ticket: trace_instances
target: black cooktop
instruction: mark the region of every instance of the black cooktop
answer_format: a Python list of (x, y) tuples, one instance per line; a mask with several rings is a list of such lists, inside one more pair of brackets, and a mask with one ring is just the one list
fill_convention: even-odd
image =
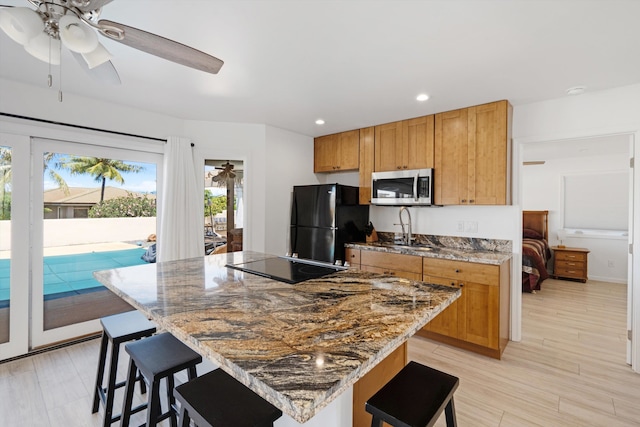
[(295, 260), (287, 258), (275, 257), (238, 264), (228, 264), (225, 266), (245, 272), (292, 284), (298, 283), (306, 280), (313, 279), (328, 275), (345, 268), (335, 267), (329, 264), (325, 265), (311, 261), (301, 260)]

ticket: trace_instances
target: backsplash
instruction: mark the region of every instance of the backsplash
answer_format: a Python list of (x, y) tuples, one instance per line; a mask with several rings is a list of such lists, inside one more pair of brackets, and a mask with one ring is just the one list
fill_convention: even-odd
[[(512, 240), (489, 239), (462, 237), (415, 234), (413, 236), (416, 244), (464, 250), (474, 250), (489, 251), (505, 253), (512, 253)], [(382, 232), (378, 231), (377, 235), (380, 242), (393, 244), (397, 233), (389, 232)]]

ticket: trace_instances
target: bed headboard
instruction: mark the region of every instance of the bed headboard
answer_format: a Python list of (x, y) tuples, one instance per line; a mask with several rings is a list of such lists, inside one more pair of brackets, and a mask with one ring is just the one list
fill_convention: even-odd
[(523, 211), (523, 229), (527, 228), (532, 229), (540, 233), (544, 236), (544, 239), (548, 241), (548, 209), (543, 211)]

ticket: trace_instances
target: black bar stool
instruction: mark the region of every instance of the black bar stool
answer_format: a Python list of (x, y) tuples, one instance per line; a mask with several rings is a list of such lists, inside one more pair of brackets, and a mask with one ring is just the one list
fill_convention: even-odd
[(383, 421), (394, 427), (429, 427), (435, 424), (443, 410), (445, 411), (447, 427), (456, 427), (456, 421), (453, 395), (459, 384), (458, 378), (415, 362), (411, 360), (405, 367), (366, 402), (365, 410), (373, 415), (371, 427), (381, 427)]
[[(98, 412), (100, 403), (104, 404), (104, 413), (103, 426), (107, 427), (112, 423), (120, 419), (120, 415), (113, 415), (113, 407), (115, 390), (125, 385), (125, 381), (116, 383), (117, 370), (120, 347), (122, 343), (152, 336), (156, 331), (156, 325), (147, 319), (144, 315), (137, 311), (132, 311), (109, 316), (100, 319), (103, 329), (94, 394), (92, 413)], [(109, 373), (106, 387), (103, 386), (108, 344), (111, 343), (111, 358), (109, 368)], [(146, 393), (146, 385), (139, 376), (141, 394)]]
[[(121, 426), (127, 427), (132, 414), (138, 412), (146, 407), (147, 411), (147, 419), (146, 426), (152, 426), (169, 417), (173, 427), (177, 426), (177, 412), (173, 395), (173, 390), (175, 386), (174, 374), (187, 369), (189, 381), (197, 378), (196, 365), (202, 361), (202, 357), (169, 333), (162, 333), (142, 340), (126, 344), (125, 349), (130, 357), (130, 362), (126, 385), (121, 422)], [(137, 373), (138, 370), (150, 388), (147, 403), (131, 409)], [(160, 380), (166, 378), (168, 408), (166, 412), (162, 413), (160, 394)]]
[(275, 421), (282, 416), (282, 411), (273, 406), (251, 390), (222, 370), (217, 369), (175, 388), (174, 392), (175, 398), (181, 403), (179, 427), (189, 427), (191, 418), (198, 427), (271, 427)]

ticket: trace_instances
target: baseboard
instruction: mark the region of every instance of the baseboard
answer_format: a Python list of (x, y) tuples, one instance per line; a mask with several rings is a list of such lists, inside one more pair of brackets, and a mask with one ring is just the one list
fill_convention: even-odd
[(598, 281), (614, 283), (621, 284), (627, 284), (627, 282), (626, 278), (624, 279), (608, 277), (596, 276), (589, 275), (589, 280), (592, 281)]

